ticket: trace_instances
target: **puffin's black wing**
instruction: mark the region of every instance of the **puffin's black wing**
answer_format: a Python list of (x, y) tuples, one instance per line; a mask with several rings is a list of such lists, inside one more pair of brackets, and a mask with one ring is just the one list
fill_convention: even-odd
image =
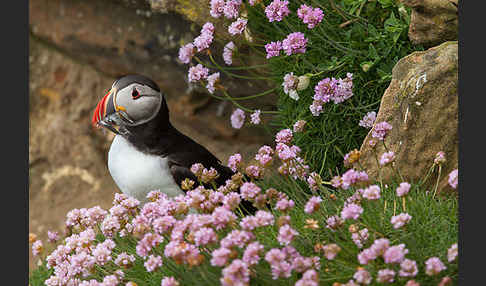
[(195, 182), (197, 182), (197, 177), (191, 172), (189, 168), (179, 165), (175, 162), (173, 161), (169, 161), (168, 163), (170, 172), (176, 183), (179, 187), (180, 187), (183, 180), (187, 178)]

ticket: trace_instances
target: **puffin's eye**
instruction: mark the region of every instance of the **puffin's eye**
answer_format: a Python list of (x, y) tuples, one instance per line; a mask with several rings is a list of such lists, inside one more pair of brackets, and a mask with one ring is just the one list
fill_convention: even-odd
[(132, 98), (135, 99), (139, 98), (141, 96), (139, 92), (138, 93), (137, 89), (134, 88), (132, 91)]

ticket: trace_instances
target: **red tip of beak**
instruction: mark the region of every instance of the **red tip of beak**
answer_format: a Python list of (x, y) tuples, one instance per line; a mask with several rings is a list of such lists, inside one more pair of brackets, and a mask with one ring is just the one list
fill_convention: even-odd
[(110, 92), (108, 92), (98, 103), (93, 115), (92, 119), (92, 123), (93, 127), (96, 127), (98, 122), (103, 118), (106, 112), (106, 101), (108, 97), (110, 94)]

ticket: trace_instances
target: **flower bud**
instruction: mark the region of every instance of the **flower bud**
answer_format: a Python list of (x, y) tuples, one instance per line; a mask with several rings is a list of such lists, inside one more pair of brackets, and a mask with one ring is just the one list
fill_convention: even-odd
[(298, 77), (297, 91), (305, 90), (309, 85), (310, 81), (310, 78), (308, 76), (304, 75)]

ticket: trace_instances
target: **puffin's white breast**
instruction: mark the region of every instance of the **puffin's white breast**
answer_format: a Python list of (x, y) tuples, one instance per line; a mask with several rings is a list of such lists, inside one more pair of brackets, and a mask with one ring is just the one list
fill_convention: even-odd
[(173, 197), (183, 193), (174, 180), (169, 170), (167, 159), (160, 156), (146, 154), (137, 150), (133, 145), (120, 135), (116, 135), (113, 141), (108, 154), (108, 168), (111, 175), (120, 190), (125, 194), (133, 197), (143, 202), (147, 201), (146, 196), (151, 190), (159, 190), (164, 193), (166, 193), (169, 197)]

